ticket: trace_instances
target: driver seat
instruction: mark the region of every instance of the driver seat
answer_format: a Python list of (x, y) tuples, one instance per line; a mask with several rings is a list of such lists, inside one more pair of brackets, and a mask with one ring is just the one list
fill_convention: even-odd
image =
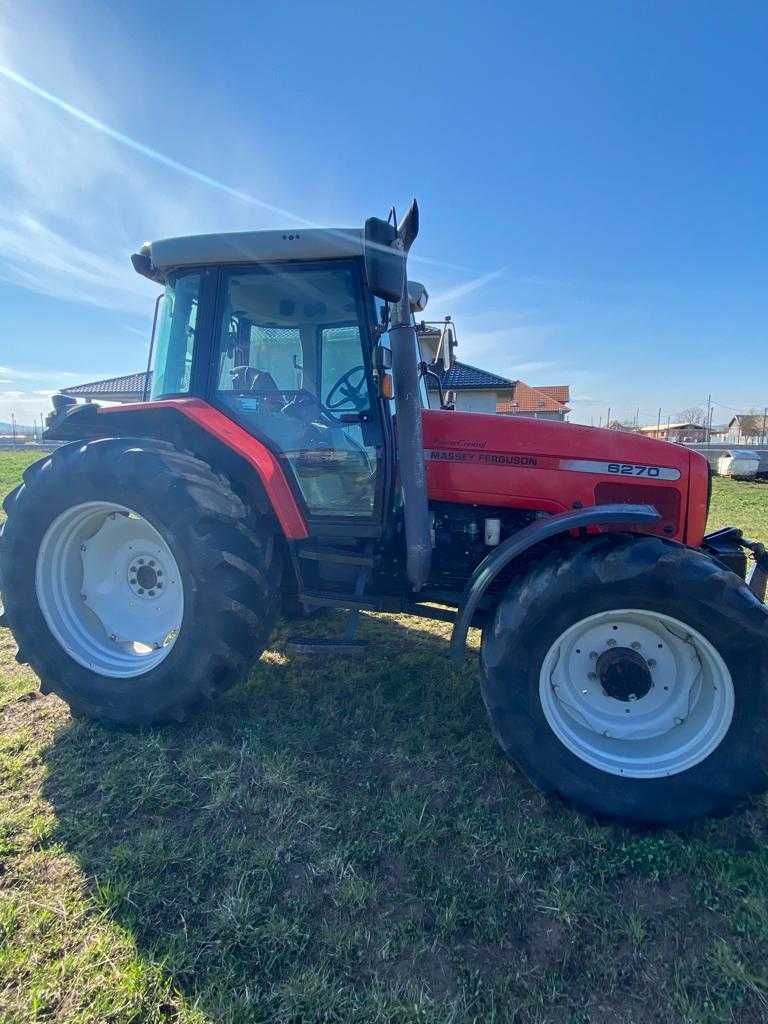
[(258, 391), (279, 392), (280, 390), (271, 374), (252, 366), (239, 366), (232, 369), (232, 378), (233, 390), (246, 391)]

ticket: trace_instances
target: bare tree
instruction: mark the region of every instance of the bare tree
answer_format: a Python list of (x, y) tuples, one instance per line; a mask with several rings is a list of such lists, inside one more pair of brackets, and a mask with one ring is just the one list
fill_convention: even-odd
[(706, 424), (706, 411), (701, 407), (691, 407), (681, 410), (677, 415), (678, 421), (682, 423), (701, 425)]
[(739, 428), (740, 434), (744, 439), (753, 440), (760, 438), (764, 430), (764, 420), (763, 413), (755, 410), (739, 417)]

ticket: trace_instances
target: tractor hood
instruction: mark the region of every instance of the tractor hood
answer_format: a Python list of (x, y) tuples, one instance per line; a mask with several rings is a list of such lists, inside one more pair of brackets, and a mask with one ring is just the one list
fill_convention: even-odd
[[(702, 456), (679, 445), (659, 441), (639, 435), (560, 422), (518, 417), (426, 410), (422, 418), (430, 500), (503, 507), (525, 508), (551, 513), (612, 502), (653, 503), (664, 516), (657, 530), (664, 535), (697, 544), (705, 528), (709, 468)], [(689, 511), (689, 494), (692, 479), (695, 486)]]

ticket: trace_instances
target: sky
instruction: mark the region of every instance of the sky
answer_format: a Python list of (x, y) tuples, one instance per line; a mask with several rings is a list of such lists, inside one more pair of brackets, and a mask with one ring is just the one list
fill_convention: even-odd
[(0, 419), (26, 422), (48, 410), (50, 393), (63, 386), (144, 368), (156, 287), (134, 273), (128, 257), (144, 240), (179, 234), (306, 225), (354, 226), (418, 197), (422, 224), (408, 269), (430, 291), (429, 317), (454, 316), (461, 360), (531, 384), (571, 384), (573, 420), (587, 423), (617, 417), (650, 423), (713, 400), (715, 423), (768, 403), (768, 217), (768, 5), (737, 0), (638, 2), (349, 2), (147, 2), (0, 1)]

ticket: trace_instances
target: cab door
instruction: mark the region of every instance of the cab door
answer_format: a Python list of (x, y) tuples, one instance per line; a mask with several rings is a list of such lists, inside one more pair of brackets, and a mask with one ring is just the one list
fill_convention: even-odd
[(211, 400), (279, 456), (304, 510), (311, 532), (349, 531), (362, 537), (375, 531), (383, 516), (385, 464), (383, 410), (372, 375), (370, 321), (362, 286), (360, 266), (354, 261), (328, 261), (316, 263), (261, 265), (222, 270), (216, 323)]

